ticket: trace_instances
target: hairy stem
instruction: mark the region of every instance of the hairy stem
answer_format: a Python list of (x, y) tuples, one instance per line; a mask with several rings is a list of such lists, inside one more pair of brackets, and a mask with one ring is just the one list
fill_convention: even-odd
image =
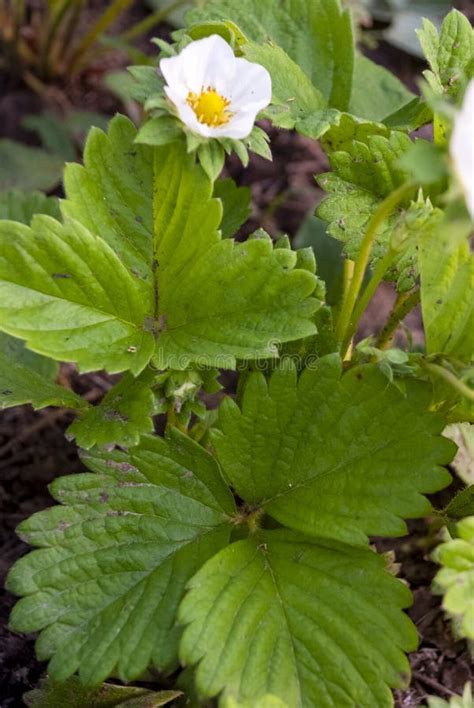
[(443, 366), (437, 364), (425, 362), (423, 365), (426, 370), (438, 376), (443, 379), (449, 384), (458, 392), (474, 403), (474, 389), (472, 389), (462, 381), (454, 374)]
[(395, 252), (389, 249), (384, 257), (378, 263), (366, 287), (356, 305), (353, 312), (348, 329), (343, 342), (342, 349), (343, 353), (346, 352), (353, 337), (357, 329), (363, 314), (381, 282), (385, 274), (391, 265), (395, 256)]
[(399, 324), (404, 320), (407, 315), (420, 301), (420, 290), (418, 288), (409, 292), (399, 294), (391, 313), (387, 322), (379, 334), (376, 343), (377, 349), (384, 349), (388, 347)]
[(343, 301), (336, 326), (336, 335), (341, 344), (347, 341), (347, 334), (351, 327), (353, 314), (363, 281), (364, 275), (369, 262), (371, 252), (375, 241), (381, 227), (387, 218), (403, 199), (413, 188), (413, 184), (409, 182), (402, 185), (385, 198), (370, 220), (355, 263), (353, 276), (349, 288)]

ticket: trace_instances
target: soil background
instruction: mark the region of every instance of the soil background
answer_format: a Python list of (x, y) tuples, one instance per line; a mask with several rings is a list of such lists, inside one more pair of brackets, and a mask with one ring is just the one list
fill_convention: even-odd
[[(46, 667), (35, 660), (34, 637), (11, 633), (8, 628), (8, 616), (15, 599), (3, 589), (4, 577), (12, 563), (28, 550), (15, 534), (15, 528), (21, 520), (52, 504), (47, 485), (57, 476), (80, 472), (83, 468), (74, 445), (63, 435), (72, 418), (71, 413), (51, 408), (35, 413), (28, 405), (0, 412), (0, 708), (15, 708), (23, 705), (22, 694), (36, 686)], [(420, 648), (410, 656), (414, 677), (409, 688), (395, 693), (397, 707), (426, 705), (427, 695), (437, 695), (448, 700), (451, 695), (462, 693), (465, 681), (473, 678), (472, 666), (465, 642), (455, 640), (441, 610), (439, 599), (431, 594), (430, 587), (436, 568), (428, 557), (437, 539), (431, 534), (429, 520), (410, 524), (410, 535), (396, 540), (374, 541), (381, 551), (393, 550), (396, 563), (400, 564), (399, 575), (408, 582), (414, 593), (414, 603), (409, 612), (419, 631)], [(307, 215), (312, 212), (322, 196), (313, 177), (329, 168), (322, 150), (310, 141), (291, 133), (269, 129), (272, 141), (273, 162), (252, 156), (249, 168), (244, 170), (235, 158), (229, 160), (226, 170), (237, 182), (251, 186), (254, 203), (252, 216), (242, 232), (242, 237), (261, 226), (274, 235), (285, 233), (294, 236)], [(103, 71), (124, 65), (124, 57), (118, 54), (73, 84), (53, 87), (42, 99), (8, 76), (0, 74), (0, 136), (35, 144), (35, 137), (21, 128), (20, 121), (25, 114), (71, 106), (113, 114), (119, 107), (117, 100), (102, 89)], [(424, 66), (417, 60), (382, 42), (369, 53), (374, 60), (395, 72), (413, 90)], [(61, 377), (75, 390), (98, 401), (110, 385), (108, 377), (101, 373), (79, 377), (71, 366), (62, 366)], [(385, 283), (373, 302), (361, 328), (361, 337), (379, 330), (394, 299), (392, 288)], [(138, 1), (121, 23), (125, 27), (143, 17), (146, 10)], [(423, 340), (419, 314), (415, 311), (406, 322), (418, 342)], [(472, 20), (474, 16), (474, 2), (465, 0), (459, 5)], [(166, 37), (170, 29), (164, 25), (156, 34)], [(96, 0), (91, 6), (94, 12), (104, 4)], [(452, 494), (451, 488), (443, 493), (448, 500)], [(149, 47), (145, 38), (142, 46)]]

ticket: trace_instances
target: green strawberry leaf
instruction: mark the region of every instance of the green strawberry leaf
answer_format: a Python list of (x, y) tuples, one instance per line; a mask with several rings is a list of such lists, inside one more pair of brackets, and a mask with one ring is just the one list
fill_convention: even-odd
[(20, 559), (8, 576), (8, 588), (22, 597), (11, 615), (11, 624), (18, 631), (42, 631), (36, 645), (39, 659), (50, 659), (49, 672), (54, 680), (63, 681), (78, 671), (83, 684), (97, 687), (112, 672), (125, 682), (138, 678), (151, 663), (161, 670), (174, 668), (177, 660), (177, 646), (182, 630), (176, 625), (176, 612), (187, 582), (203, 563), (228, 542), (233, 501), (214, 461), (202, 448), (174, 430), (168, 439), (146, 437), (128, 453), (106, 453), (84, 458), (94, 473), (78, 474), (58, 479), (51, 485), (51, 493), (62, 504), (35, 515), (19, 526), (20, 536), (39, 549)]
[(0, 321), (2, 329), (8, 333), (26, 340), (27, 346), (37, 352), (59, 360), (79, 362), (83, 371), (105, 368), (112, 372), (127, 369), (138, 372), (144, 368), (154, 350), (154, 338), (143, 326), (150, 305), (150, 296), (143, 282), (132, 276), (106, 242), (85, 229), (79, 222), (68, 221), (64, 225), (47, 216), (38, 215), (33, 219), (31, 229), (16, 222), (0, 221)]
[(409, 664), (402, 650), (413, 650), (418, 642), (415, 629), (401, 609), (412, 603), (408, 588), (384, 570), (384, 560), (371, 551), (332, 541), (316, 540), (285, 530), (259, 532), (255, 537), (234, 543), (207, 562), (188, 584), (189, 591), (180, 607), (179, 618), (187, 626), (181, 642), (180, 655), (184, 663), (197, 664), (196, 677), (197, 688), (203, 697), (211, 697), (223, 692), (250, 704), (271, 692), (288, 705), (302, 708), (364, 705), (371, 708), (392, 706), (392, 696), (389, 688), (406, 686), (409, 679)]
[[(343, 242), (346, 257), (356, 259), (363, 238), (370, 220), (388, 194), (408, 180), (409, 171), (401, 165), (400, 160), (411, 148), (413, 143), (406, 134), (396, 131), (390, 131), (380, 124), (359, 122), (346, 115), (339, 125), (333, 125), (324, 138), (323, 144), (328, 152), (333, 172), (320, 175), (317, 182), (329, 195), (317, 208), (317, 215), (328, 224), (329, 235)], [(441, 217), (441, 211), (420, 195), (416, 202), (407, 201), (386, 219), (377, 236), (371, 255), (371, 264), (375, 265), (392, 246), (397, 252), (391, 268), (385, 277), (389, 280), (396, 280), (399, 292), (412, 289), (418, 274), (417, 238), (420, 230), (427, 235), (427, 240), (433, 236), (433, 232)]]
[(48, 677), (40, 682), (39, 686), (23, 695), (24, 704), (35, 708), (93, 708), (111, 708), (115, 706), (125, 706), (125, 708), (156, 708), (170, 703), (182, 695), (181, 691), (155, 691), (145, 688), (130, 686), (123, 686), (105, 683), (97, 689), (84, 688), (78, 677), (73, 676), (66, 682), (57, 683)]
[(26, 190), (41, 190), (48, 191), (54, 188), (60, 183), (64, 164), (63, 158), (52, 154), (43, 149), (29, 146), (3, 138), (0, 142), (0, 192), (13, 189)]
[(458, 492), (443, 511), (443, 515), (450, 521), (455, 520), (462, 519), (467, 516), (474, 515), (474, 485), (471, 485)]
[(51, 405), (76, 409), (89, 405), (73, 392), (55, 383), (58, 371), (56, 363), (27, 350), (21, 341), (0, 332), (0, 409), (6, 408), (27, 403), (31, 403), (34, 408), (39, 409)]
[(2, 292), (0, 327), (13, 335), (26, 339), (30, 348), (57, 359), (77, 362), (82, 371), (104, 368), (113, 373), (129, 370), (137, 376), (153, 358), (157, 368), (185, 369), (192, 364), (235, 368), (236, 360), (275, 357), (274, 340), (289, 341), (315, 333), (310, 317), (320, 304), (312, 297), (317, 281), (314, 275), (297, 267), (296, 254), (273, 249), (271, 239), (250, 240), (242, 244), (220, 236), (218, 229), (222, 213), (220, 202), (212, 197), (212, 183), (181, 142), (154, 150), (134, 144), (136, 129), (121, 115), (111, 122), (108, 135), (94, 128), (90, 133), (85, 152), (85, 166), (69, 164), (64, 178), (68, 198), (63, 202), (64, 226), (46, 217), (36, 217), (30, 230), (13, 222), (0, 222), (0, 288)]
[(275, 372), (268, 383), (260, 372), (251, 374), (244, 391), (241, 407), (227, 398), (220, 408), (219, 429), (213, 432), (211, 438), (225, 477), (238, 495), (250, 505), (260, 507), (282, 524), (311, 535), (364, 544), (368, 535), (398, 536), (407, 532), (403, 519), (425, 516), (432, 507), (422, 494), (433, 492), (445, 486), (450, 480), (449, 474), (438, 465), (450, 462), (456, 447), (441, 435), (443, 421), (427, 411), (430, 401), (430, 386), (407, 381), (405, 395), (387, 380), (376, 366), (358, 367), (341, 376), (341, 364), (338, 355), (328, 355), (315, 362), (297, 380), (295, 369), (287, 364)]
[(443, 595), (443, 608), (453, 620), (455, 631), (459, 636), (474, 640), (474, 516), (470, 516), (458, 522), (456, 529), (458, 538), (442, 543), (435, 551), (434, 558), (442, 567), (434, 579), (434, 591)]
[(68, 429), (68, 434), (74, 436), (78, 445), (83, 448), (88, 449), (95, 445), (103, 446), (113, 443), (126, 447), (139, 444), (140, 435), (153, 431), (154, 394), (150, 388), (157, 373), (147, 368), (141, 375), (136, 378), (129, 373), (125, 374), (118, 384), (113, 386), (97, 406), (88, 408), (81, 416), (74, 421)]
[[(366, 57), (358, 55), (355, 60), (352, 93), (348, 111), (362, 119), (383, 122), (394, 114), (402, 110), (412, 102), (415, 97), (413, 93), (408, 90), (397, 77), (383, 67), (376, 64)], [(406, 129), (414, 129), (414, 125), (409, 121)]]
[(235, 183), (231, 178), (216, 181), (214, 185), (214, 192), (213, 196), (221, 200), (223, 208), (223, 215), (220, 227), (223, 238), (229, 238), (235, 235), (238, 230), (247, 220), (251, 213), (251, 192), (249, 187), (237, 187)]
[(244, 55), (248, 60), (263, 66), (268, 70), (272, 78), (272, 107), (264, 114), (270, 117), (274, 125), (286, 128), (292, 128), (302, 119), (326, 108), (326, 101), (322, 94), (313, 84), (310, 79), (295, 61), (279, 46), (272, 44), (258, 44), (254, 42), (248, 42), (243, 47)]
[(0, 193), (0, 219), (18, 221), (24, 224), (29, 224), (36, 213), (47, 214), (55, 218), (60, 219), (59, 200), (55, 197), (48, 197), (41, 192), (37, 191), (26, 192), (14, 189), (12, 190)]
[(463, 90), (466, 81), (474, 77), (474, 31), (468, 19), (460, 12), (453, 9), (444, 20), (439, 34), (434, 24), (425, 18), (423, 22), (423, 29), (416, 32), (425, 55), (430, 65), (431, 70), (423, 72), (428, 81), (432, 90), (439, 94), (446, 94), (456, 99)]
[[(23, 342), (0, 331), (0, 409), (27, 403), (31, 403), (37, 409), (52, 405), (64, 407), (78, 408), (89, 405), (72, 392), (55, 383), (58, 373), (58, 365), (53, 361), (26, 349)], [(41, 192), (24, 192), (17, 190), (0, 193), (0, 220), (12, 219), (28, 225), (36, 213), (47, 214), (59, 218), (59, 199), (44, 196)]]
[[(203, 7), (190, 10), (186, 17), (188, 24), (227, 20), (233, 21), (248, 40), (262, 44), (268, 41), (282, 49), (274, 53), (262, 47), (262, 57), (276, 57), (276, 64), (267, 66), (277, 87), (288, 80), (279, 73), (285, 52), (292, 61), (292, 73), (295, 80), (303, 73), (308, 77), (316, 92), (322, 95), (326, 103), (341, 110), (347, 110), (351, 93), (354, 56), (354, 49), (350, 13), (346, 10), (341, 10), (338, 0), (314, 0), (310, 4), (305, 0), (282, 0), (277, 4), (272, 0), (238, 0), (209, 0)], [(244, 43), (238, 46), (247, 57), (247, 50), (254, 51)], [(298, 86), (295, 82), (293, 90), (298, 91)]]
[(428, 353), (444, 353), (467, 363), (474, 361), (474, 302), (472, 286), (474, 279), (474, 257), (470, 251), (469, 241), (470, 225), (443, 222), (437, 230), (434, 239), (422, 233), (419, 240), (419, 265), (421, 280), (421, 299), (427, 349)]

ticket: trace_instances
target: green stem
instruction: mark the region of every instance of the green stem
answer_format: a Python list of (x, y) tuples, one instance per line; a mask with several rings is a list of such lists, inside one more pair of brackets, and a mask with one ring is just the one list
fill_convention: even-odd
[(391, 265), (396, 254), (392, 249), (389, 249), (383, 258), (378, 262), (368, 283), (354, 309), (342, 347), (342, 352), (345, 353), (358, 327), (360, 321), (369, 303), (372, 299), (385, 274)]
[(360, 248), (358, 256), (355, 262), (353, 277), (343, 302), (336, 326), (336, 336), (341, 343), (345, 342), (347, 333), (351, 325), (351, 320), (363, 281), (364, 275), (369, 262), (371, 251), (379, 231), (385, 220), (413, 188), (413, 183), (409, 182), (403, 184), (385, 198), (370, 220)]
[(474, 403), (474, 389), (472, 389), (468, 386), (449, 370), (437, 364), (425, 362), (423, 365), (426, 370), (442, 378), (458, 392)]
[(387, 322), (379, 334), (376, 343), (377, 349), (385, 349), (389, 345), (396, 330), (400, 323), (404, 320), (407, 315), (420, 301), (420, 290), (417, 289), (407, 293), (402, 293), (398, 296), (392, 311)]
[(118, 39), (122, 41), (130, 41), (144, 34), (165, 19), (169, 14), (183, 5), (188, 4), (189, 0), (176, 0), (168, 6), (151, 14), (133, 26), (125, 32), (119, 35)]
[(114, 0), (102, 14), (86, 34), (84, 35), (73, 53), (69, 67), (69, 73), (73, 74), (77, 70), (84, 55), (95, 42), (100, 35), (135, 1), (133, 0)]

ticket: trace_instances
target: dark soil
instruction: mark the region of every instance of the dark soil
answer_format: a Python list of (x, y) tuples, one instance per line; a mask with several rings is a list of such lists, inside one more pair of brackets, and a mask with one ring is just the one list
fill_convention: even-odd
[[(53, 503), (46, 487), (56, 476), (80, 472), (83, 468), (74, 445), (66, 440), (64, 433), (72, 418), (68, 412), (49, 409), (35, 413), (27, 406), (0, 412), (0, 587), (9, 566), (28, 549), (13, 532), (21, 520)], [(376, 542), (380, 551), (394, 550), (396, 562), (400, 564), (399, 576), (408, 582), (414, 593), (414, 603), (409, 612), (420, 633), (420, 648), (410, 656), (414, 678), (409, 689), (395, 692), (397, 707), (425, 705), (428, 694), (444, 697), (461, 693), (465, 681), (474, 677), (465, 642), (455, 641), (441, 610), (439, 599), (431, 594), (430, 587), (436, 568), (430, 560), (429, 522), (420, 521), (410, 525), (410, 536), (392, 541)], [(243, 232), (243, 237), (261, 225), (272, 235), (284, 233), (294, 235), (308, 214), (312, 212), (322, 194), (315, 184), (314, 175), (328, 169), (327, 161), (319, 147), (310, 141), (295, 135), (270, 129), (274, 159), (271, 163), (255, 156), (246, 171), (234, 157), (227, 166), (228, 171), (239, 183), (251, 186), (255, 209)], [(101, 85), (101, 72), (90, 72), (81, 82), (50, 92), (42, 100), (19, 84), (7, 89), (5, 78), (0, 76), (0, 89), (4, 89), (0, 98), (1, 136), (30, 141), (32, 135), (23, 133), (19, 124), (22, 115), (39, 111), (50, 104), (72, 106), (113, 113), (118, 107), (114, 98), (104, 94)], [(36, 685), (45, 668), (35, 660), (33, 637), (11, 633), (7, 628), (8, 616), (15, 599), (1, 589), (0, 625), (0, 708), (21, 707), (23, 693)], [(417, 61), (383, 44), (377, 51), (376, 59), (398, 73), (411, 86), (420, 68)], [(379, 330), (394, 299), (391, 286), (384, 285), (363, 324), (363, 335)], [(98, 398), (108, 386), (107, 377), (101, 375), (78, 378), (69, 366), (62, 373), (79, 392)], [(415, 311), (407, 322), (417, 342), (422, 341), (419, 317)], [(111, 58), (114, 66), (123, 65), (123, 58)], [(472, 0), (465, 0), (466, 10), (472, 10)]]

